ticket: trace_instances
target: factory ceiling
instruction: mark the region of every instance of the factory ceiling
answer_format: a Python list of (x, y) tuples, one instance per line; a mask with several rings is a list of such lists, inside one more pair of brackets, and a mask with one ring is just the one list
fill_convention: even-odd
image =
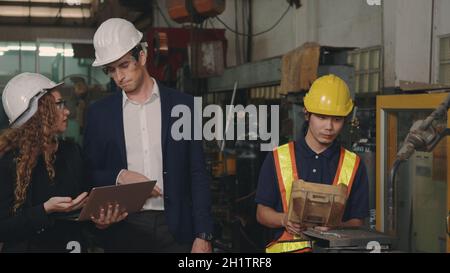
[(143, 0), (130, 0), (126, 1), (120, 0), (0, 0), (0, 26), (14, 25), (15, 26), (37, 26), (66, 27), (70, 26), (79, 27), (96, 27), (100, 23), (105, 20), (112, 17), (121, 17), (132, 21), (136, 24), (146, 28), (151, 22), (153, 5), (153, 1)]

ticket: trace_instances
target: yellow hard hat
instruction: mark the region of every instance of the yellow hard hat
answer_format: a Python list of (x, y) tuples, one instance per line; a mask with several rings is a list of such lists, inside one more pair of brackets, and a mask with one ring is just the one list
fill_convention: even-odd
[(339, 77), (330, 74), (319, 78), (314, 81), (309, 91), (305, 96), (304, 103), (306, 110), (311, 113), (334, 116), (347, 116), (352, 110), (354, 105), (350, 95), (349, 89), (346, 83)]

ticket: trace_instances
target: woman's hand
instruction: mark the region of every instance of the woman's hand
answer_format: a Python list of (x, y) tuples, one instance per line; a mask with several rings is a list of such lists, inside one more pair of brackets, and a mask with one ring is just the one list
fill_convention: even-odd
[(99, 214), (99, 218), (95, 218), (94, 216), (91, 216), (91, 220), (95, 223), (97, 228), (101, 229), (105, 229), (109, 227), (110, 225), (121, 221), (126, 218), (129, 214), (125, 211), (122, 211), (119, 204), (116, 204), (113, 210), (113, 205), (108, 205), (108, 208), (105, 215), (105, 210), (101, 207)]
[(56, 212), (68, 212), (72, 211), (77, 210), (83, 207), (87, 201), (88, 192), (84, 192), (74, 199), (70, 197), (52, 197), (47, 201), (44, 204), (44, 208), (47, 214), (53, 213)]

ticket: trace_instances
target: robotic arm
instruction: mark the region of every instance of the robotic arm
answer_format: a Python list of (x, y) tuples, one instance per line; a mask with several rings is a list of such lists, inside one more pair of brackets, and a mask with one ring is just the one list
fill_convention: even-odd
[(394, 218), (394, 185), (396, 172), (400, 164), (408, 160), (415, 151), (420, 151), (431, 152), (442, 139), (450, 134), (450, 127), (440, 131), (436, 127), (434, 121), (441, 119), (445, 117), (450, 106), (450, 93), (445, 100), (425, 119), (414, 122), (400, 149), (397, 154), (396, 159), (391, 170), (388, 182), (387, 204), (388, 209), (387, 216), (388, 231), (391, 235), (395, 233)]
[(433, 123), (433, 121), (441, 119), (446, 115), (448, 110), (450, 106), (450, 94), (440, 105), (437, 109), (430, 114), (426, 119), (416, 121), (412, 126), (400, 150), (398, 151), (396, 160), (405, 161), (413, 154), (415, 150), (420, 151), (424, 151), (428, 152), (432, 151), (435, 147), (440, 141), (443, 137), (450, 135), (450, 128), (447, 128), (441, 132), (437, 130)]

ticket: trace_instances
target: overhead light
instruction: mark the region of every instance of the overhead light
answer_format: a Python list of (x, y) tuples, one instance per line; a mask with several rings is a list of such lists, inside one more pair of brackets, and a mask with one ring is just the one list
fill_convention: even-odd
[(65, 57), (74, 57), (74, 50), (70, 44), (66, 44), (63, 49), (62, 45), (58, 46), (54, 46), (50, 44), (46, 44), (38, 47), (32, 43), (25, 43), (21, 45), (17, 44), (4, 44), (4, 46), (0, 46), (0, 51), (3, 57), (5, 52), (12, 51), (26, 51), (35, 52), (39, 48), (39, 56), (50, 57), (54, 57), (59, 54)]
[(41, 46), (43, 47), (39, 47), (39, 56), (50, 57), (54, 57), (58, 55), (59, 54), (65, 57), (72, 57), (74, 56), (74, 52), (73, 49), (69, 48), (70, 49), (57, 48), (50, 46)]
[[(59, 48), (56, 48), (52, 46), (40, 46), (39, 49), (41, 51), (53, 51), (58, 52)], [(61, 48), (60, 50), (62, 50)]]
[(63, 55), (66, 57), (74, 57), (74, 53), (73, 49), (65, 49)]
[(20, 50), (20, 46), (18, 45), (10, 45), (8, 46), (7, 47), (7, 51), (18, 51)]
[(71, 18), (88, 18), (92, 15), (89, 8), (69, 7), (58, 8), (56, 7), (43, 7), (11, 6), (3, 6), (0, 10), (0, 16), (7, 17), (49, 17), (56, 18), (54, 17)]
[(56, 57), (57, 55), (57, 53), (55, 52), (41, 52), (40, 50), (39, 55), (41, 57)]
[(36, 46), (32, 45), (20, 45), (22, 46), (16, 45), (7, 45), (9, 46), (0, 47), (0, 51), (6, 52), (9, 51), (20, 51), (18, 50), (25, 51), (36, 51)]
[(69, 5), (71, 6), (76, 5), (81, 5), (81, 1), (79, 0), (66, 0), (65, 2)]
[(36, 46), (26, 46), (22, 45), (21, 47), (20, 45), (20, 50), (23, 51), (36, 51), (37, 47), (36, 49)]
[[(41, 46), (43, 47), (39, 47), (39, 56), (52, 57), (58, 56), (56, 55), (59, 53), (63, 53), (59, 51), (60, 50), (56, 48), (51, 46)], [(62, 49), (61, 50), (62, 52)]]

